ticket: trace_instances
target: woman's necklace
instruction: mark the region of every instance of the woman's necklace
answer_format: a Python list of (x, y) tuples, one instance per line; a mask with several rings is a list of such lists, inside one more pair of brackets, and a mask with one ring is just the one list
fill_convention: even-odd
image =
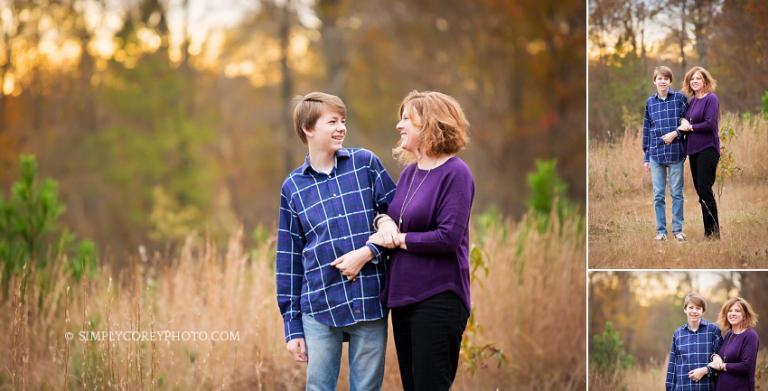
[[(403, 215), (408, 203), (413, 199), (421, 186), (425, 181), (430, 172), (431, 172), (432, 168), (429, 169), (418, 185), (414, 191), (413, 195), (410, 195), (411, 187), (418, 172), (418, 168), (417, 166), (409, 184), (409, 186), (405, 196), (403, 204), (400, 209), (400, 215), (398, 223), (398, 229), (401, 233), (402, 231)], [(410, 196), (410, 201), (409, 198), (409, 194)]]

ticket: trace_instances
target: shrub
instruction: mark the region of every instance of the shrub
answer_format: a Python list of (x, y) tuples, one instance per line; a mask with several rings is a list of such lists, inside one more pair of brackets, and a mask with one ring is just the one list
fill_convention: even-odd
[(529, 210), (538, 220), (538, 225), (539, 231), (543, 233), (545, 229), (549, 226), (552, 215), (556, 215), (557, 223), (560, 223), (571, 217), (579, 215), (577, 208), (567, 197), (567, 185), (558, 175), (556, 169), (557, 161), (554, 159), (550, 160), (536, 160), (536, 170), (527, 174), (527, 178), (531, 193), (527, 203)]
[(763, 108), (762, 110), (764, 115), (768, 117), (768, 90), (766, 90), (762, 98)]
[(59, 220), (65, 209), (58, 199), (57, 183), (52, 179), (37, 180), (37, 161), (33, 155), (22, 155), (20, 159), (19, 180), (12, 185), (9, 197), (5, 199), (0, 193), (0, 260), (2, 268), (3, 299), (8, 297), (8, 284), (12, 275), (23, 275), (26, 280), (33, 279), (40, 285), (41, 296), (37, 299), (42, 303), (42, 296), (50, 289), (52, 274), (53, 260), (65, 262), (64, 271), (77, 282), (85, 273), (95, 272), (96, 262), (96, 245), (88, 240), (77, 241), (76, 236), (59, 226)]
[(634, 358), (624, 350), (624, 345), (621, 341), (621, 336), (618, 331), (613, 329), (613, 324), (610, 322), (605, 322), (605, 330), (602, 334), (598, 334), (592, 337), (592, 347), (589, 352), (589, 357), (590, 363), (594, 366), (598, 373), (610, 378), (632, 366)]

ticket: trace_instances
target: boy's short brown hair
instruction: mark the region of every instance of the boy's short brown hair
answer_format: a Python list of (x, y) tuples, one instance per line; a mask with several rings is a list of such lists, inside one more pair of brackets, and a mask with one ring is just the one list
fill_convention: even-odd
[(669, 79), (671, 83), (673, 80), (673, 75), (672, 71), (669, 67), (665, 66), (658, 66), (654, 69), (653, 78), (654, 83), (658, 75), (660, 75), (665, 77)]
[(313, 129), (318, 119), (326, 111), (334, 112), (346, 117), (347, 112), (344, 102), (337, 96), (321, 92), (311, 92), (303, 96), (299, 95), (294, 98), (293, 122), (294, 130), (303, 143), (306, 145), (307, 141), (304, 129), (310, 130)]
[(701, 307), (703, 312), (706, 312), (706, 302), (703, 296), (702, 296), (697, 293), (690, 293), (684, 297), (683, 309), (685, 309), (688, 304), (693, 304), (697, 306)]

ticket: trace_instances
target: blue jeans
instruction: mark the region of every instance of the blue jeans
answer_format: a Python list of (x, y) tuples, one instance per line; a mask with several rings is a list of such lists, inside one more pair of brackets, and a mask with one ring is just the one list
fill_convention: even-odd
[(387, 317), (373, 321), (362, 321), (350, 326), (338, 327), (327, 326), (317, 321), (309, 315), (303, 314), (302, 319), (308, 358), (306, 391), (315, 391), (336, 390), (340, 366), (344, 334), (349, 335), (349, 356), (350, 390), (357, 391), (380, 390), (383, 382), (387, 336)]
[(672, 200), (672, 231), (674, 234), (682, 232), (684, 219), (683, 176), (684, 171), (683, 166), (684, 161), (662, 164), (651, 161), (650, 164), (652, 177), (654, 204), (657, 228), (658, 233), (667, 234), (666, 221), (666, 210), (665, 199), (667, 172), (669, 176), (670, 192)]

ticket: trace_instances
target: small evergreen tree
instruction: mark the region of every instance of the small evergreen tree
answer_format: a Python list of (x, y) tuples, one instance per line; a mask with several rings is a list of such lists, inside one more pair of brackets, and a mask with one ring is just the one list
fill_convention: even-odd
[(599, 373), (608, 377), (612, 377), (632, 366), (634, 360), (632, 356), (625, 352), (620, 334), (617, 330), (614, 330), (611, 322), (606, 322), (604, 333), (593, 336), (592, 347), (589, 354), (590, 360)]
[(531, 193), (527, 203), (529, 209), (535, 216), (538, 220), (538, 228), (542, 232), (549, 226), (551, 217), (554, 213), (559, 222), (564, 221), (568, 215), (574, 214), (576, 208), (567, 196), (567, 185), (558, 175), (556, 169), (557, 161), (554, 159), (550, 160), (536, 160), (536, 170), (527, 174), (527, 178)]
[(762, 98), (763, 107), (762, 110), (764, 115), (767, 116), (768, 116), (768, 90), (766, 90)]
[(66, 259), (65, 271), (75, 280), (79, 280), (86, 272), (95, 272), (96, 248), (94, 243), (88, 240), (77, 242), (75, 235), (59, 227), (59, 220), (65, 209), (58, 199), (57, 183), (49, 178), (38, 182), (37, 175), (37, 161), (33, 155), (22, 155), (20, 159), (19, 180), (11, 186), (10, 196), (6, 199), (0, 193), (0, 260), (2, 268), (3, 299), (7, 298), (10, 279), (14, 275), (34, 278), (40, 285), (41, 291), (40, 301), (51, 286), (50, 276), (51, 261), (62, 259)]

